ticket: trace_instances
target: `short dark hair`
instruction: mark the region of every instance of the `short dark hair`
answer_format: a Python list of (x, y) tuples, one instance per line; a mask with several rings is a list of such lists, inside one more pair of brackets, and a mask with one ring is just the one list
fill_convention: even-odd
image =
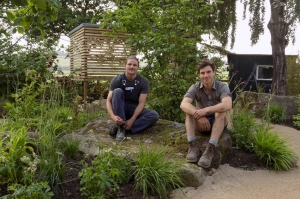
[(135, 56), (129, 56), (126, 60), (125, 65), (126, 65), (128, 60), (134, 59), (135, 60), (138, 62), (138, 68), (139, 66), (139, 61), (137, 57)]
[(200, 69), (201, 69), (207, 66), (211, 66), (211, 67), (214, 73), (215, 69), (215, 65), (214, 62), (213, 62), (208, 59), (202, 59), (198, 65), (197, 67), (198, 75), (200, 73)]

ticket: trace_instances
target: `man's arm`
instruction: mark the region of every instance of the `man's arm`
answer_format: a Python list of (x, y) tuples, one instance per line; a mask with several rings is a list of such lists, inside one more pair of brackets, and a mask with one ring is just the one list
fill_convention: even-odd
[(212, 114), (218, 112), (224, 112), (228, 111), (232, 109), (232, 98), (228, 96), (221, 99), (221, 103), (217, 104), (216, 105), (197, 110), (195, 106), (192, 105), (192, 99), (185, 97), (182, 101), (180, 107), (184, 112), (188, 114), (193, 115), (195, 119), (198, 119), (208, 114)]
[(139, 103), (134, 112), (132, 117), (130, 118), (133, 119), (135, 121), (138, 116), (142, 111), (144, 107), (146, 102), (147, 94), (140, 94), (139, 101)]
[(232, 99), (229, 95), (228, 97), (225, 97), (221, 99), (221, 103), (216, 104), (216, 105), (204, 108), (207, 113), (208, 114), (217, 113), (217, 112), (221, 113), (222, 112), (226, 112), (232, 109)]
[(186, 97), (185, 96), (181, 103), (180, 107), (182, 110), (183, 111), (188, 114), (191, 115), (193, 115), (196, 110), (196, 108), (197, 107), (193, 106), (192, 101), (194, 101), (190, 98)]
[(210, 106), (203, 109), (206, 109), (207, 114), (216, 113), (222, 113), (228, 111), (232, 109), (232, 101), (231, 97), (227, 96), (229, 97), (225, 97), (221, 99), (221, 103), (217, 104), (213, 106)]
[(107, 111), (109, 114), (112, 119), (114, 115), (112, 107), (112, 95), (113, 91), (109, 91), (106, 102), (106, 107)]
[(197, 119), (206, 115), (209, 114), (219, 113), (226, 112), (232, 109), (232, 98), (229, 96), (221, 99), (221, 103), (219, 103), (213, 106), (206, 107), (202, 109), (196, 110), (194, 114), (194, 117)]

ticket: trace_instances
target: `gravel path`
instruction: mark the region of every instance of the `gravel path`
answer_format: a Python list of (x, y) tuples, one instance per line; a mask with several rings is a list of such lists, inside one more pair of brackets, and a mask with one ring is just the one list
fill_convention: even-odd
[[(203, 185), (197, 188), (188, 187), (181, 190), (183, 191), (177, 190), (173, 191), (170, 198), (173, 199), (248, 199), (300, 199), (300, 169), (295, 167), (292, 171), (282, 172), (278, 172), (265, 170), (247, 171), (242, 170), (231, 167), (228, 165), (221, 165), (212, 176), (208, 176)], [(273, 132), (278, 132), (281, 137), (288, 137), (288, 142), (290, 146), (298, 155), (300, 158), (300, 131), (294, 129), (289, 127), (278, 125), (271, 125), (274, 127)], [(297, 165), (300, 165), (300, 159), (299, 159)], [(182, 194), (185, 193), (185, 196)]]

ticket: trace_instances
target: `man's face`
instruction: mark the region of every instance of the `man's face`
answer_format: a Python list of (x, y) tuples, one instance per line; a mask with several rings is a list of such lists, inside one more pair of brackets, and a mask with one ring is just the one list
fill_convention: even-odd
[(138, 67), (138, 61), (134, 59), (130, 59), (128, 60), (127, 61), (127, 62), (125, 66), (126, 72), (128, 74), (133, 75), (137, 73)]
[(213, 83), (215, 74), (215, 71), (214, 73), (211, 66), (207, 66), (205, 67), (201, 69), (200, 68), (199, 75), (199, 76), (203, 84), (206, 84)]

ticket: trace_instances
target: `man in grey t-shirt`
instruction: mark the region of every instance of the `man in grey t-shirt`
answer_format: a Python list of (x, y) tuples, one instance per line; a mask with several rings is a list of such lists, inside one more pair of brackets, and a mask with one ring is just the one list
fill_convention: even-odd
[[(185, 123), (189, 149), (186, 158), (186, 162), (198, 162), (199, 166), (206, 168), (210, 167), (214, 152), (214, 150), (223, 131), (227, 126), (228, 120), (226, 112), (232, 109), (232, 100), (230, 91), (227, 85), (214, 79), (215, 73), (215, 64), (207, 59), (203, 59), (197, 67), (199, 77), (201, 81), (193, 85), (189, 88), (182, 101), (180, 107), (186, 114)], [(208, 146), (198, 161), (199, 153), (199, 150), (195, 135), (195, 131), (206, 132), (210, 132), (211, 134)], [(196, 100), (196, 106), (192, 105)]]
[(125, 131), (129, 130), (133, 133), (138, 133), (145, 129), (151, 125), (158, 120), (159, 116), (157, 112), (153, 110), (149, 110), (144, 108), (146, 101), (147, 96), (150, 92), (149, 81), (144, 77), (143, 77), (136, 73), (139, 67), (139, 61), (135, 56), (131, 56), (127, 58), (125, 65), (125, 72), (113, 78), (110, 85), (110, 91), (109, 91), (106, 103), (107, 110), (111, 118), (117, 126), (113, 127), (110, 131), (110, 136), (116, 136), (116, 141), (121, 141), (125, 139)]

